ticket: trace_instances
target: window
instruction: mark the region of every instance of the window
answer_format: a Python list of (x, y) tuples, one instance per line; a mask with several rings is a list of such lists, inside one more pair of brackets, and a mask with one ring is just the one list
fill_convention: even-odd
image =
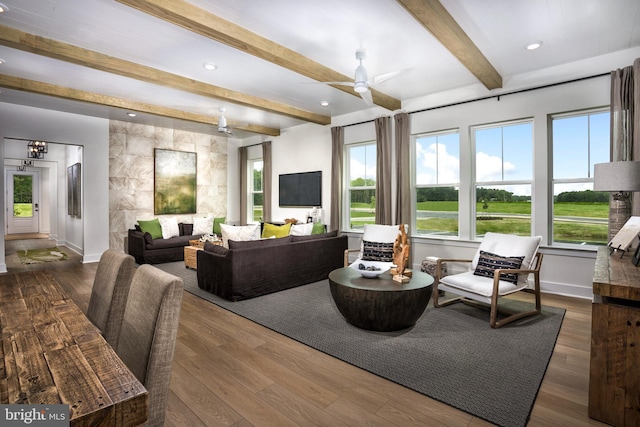
[(253, 212), (250, 216), (253, 222), (261, 222), (263, 218), (263, 162), (261, 158), (256, 160), (251, 160), (249, 169), (251, 174), (251, 197), (250, 212)]
[(348, 177), (347, 193), (347, 223), (349, 229), (363, 229), (365, 223), (375, 224), (375, 218), (376, 172), (376, 145), (374, 141), (369, 143), (346, 145), (346, 162), (347, 168), (345, 176)]
[(475, 149), (475, 204), (476, 210), (475, 231), (476, 237), (481, 237), (487, 232), (497, 232), (527, 236), (531, 235), (531, 205), (533, 138), (533, 121), (528, 120), (495, 125), (474, 127), (471, 134)]
[(460, 149), (459, 132), (455, 131), (444, 132), (421, 135), (415, 137), (415, 225), (414, 229), (417, 234), (448, 236), (458, 236), (458, 188), (460, 180)]
[(553, 228), (552, 239), (554, 243), (581, 244), (607, 244), (608, 236), (609, 192), (593, 192), (593, 177), (594, 163), (609, 162), (610, 116), (608, 109), (559, 115), (552, 116), (553, 188)]

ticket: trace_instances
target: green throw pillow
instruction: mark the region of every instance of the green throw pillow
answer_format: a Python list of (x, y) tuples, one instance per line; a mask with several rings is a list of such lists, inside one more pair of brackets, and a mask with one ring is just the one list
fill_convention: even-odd
[(139, 220), (137, 221), (140, 227), (141, 231), (149, 233), (153, 239), (163, 238), (162, 229), (158, 218), (151, 220)]
[(220, 224), (224, 223), (226, 219), (226, 217), (221, 217), (217, 218), (214, 218), (213, 227), (213, 233), (220, 235), (222, 234), (222, 230), (221, 229)]
[(274, 237), (279, 238), (288, 236), (290, 232), (291, 224), (292, 223), (288, 223), (283, 225), (276, 225), (268, 223), (265, 223), (263, 229), (261, 238), (269, 238)]
[(311, 233), (312, 235), (317, 234), (323, 234), (327, 231), (325, 231), (325, 226), (324, 224), (320, 222), (317, 222), (313, 224), (312, 232)]

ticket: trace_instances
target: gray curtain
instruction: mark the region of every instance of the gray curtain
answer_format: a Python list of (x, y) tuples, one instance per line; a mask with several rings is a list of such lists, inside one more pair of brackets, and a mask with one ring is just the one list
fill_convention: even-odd
[(328, 231), (339, 230), (341, 223), (342, 196), (343, 174), (344, 137), (344, 127), (331, 127), (332, 145), (332, 155), (331, 178), (330, 188), (331, 196), (331, 206)]
[[(640, 160), (640, 58), (637, 58), (631, 66), (615, 70), (611, 72), (611, 157), (611, 161), (617, 161)], [(632, 216), (640, 215), (640, 197), (639, 193), (633, 193)]]
[(271, 201), (272, 197), (272, 158), (271, 141), (265, 141), (262, 143), (263, 163), (263, 189), (262, 187), (263, 195), (263, 222), (272, 222), (272, 205)]
[(377, 150), (376, 185), (376, 224), (388, 225), (392, 224), (391, 176), (391, 130), (390, 117), (380, 117), (375, 119)]
[(395, 115), (394, 117), (396, 168), (396, 203), (395, 222), (398, 224), (411, 224), (412, 218), (411, 205), (410, 156), (410, 117), (408, 113), (404, 112)]
[(240, 224), (247, 224), (247, 196), (248, 192), (247, 181), (247, 147), (239, 147), (239, 167), (240, 175), (239, 179), (240, 185)]

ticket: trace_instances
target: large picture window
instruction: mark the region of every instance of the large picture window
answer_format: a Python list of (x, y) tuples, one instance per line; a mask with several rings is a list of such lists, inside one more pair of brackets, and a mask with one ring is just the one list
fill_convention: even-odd
[(375, 142), (367, 142), (369, 143), (354, 144), (345, 146), (346, 154), (346, 172), (345, 176), (348, 177), (346, 217), (348, 229), (363, 229), (365, 223), (375, 224), (375, 218), (376, 174), (376, 146)]
[(487, 232), (497, 232), (527, 236), (531, 235), (531, 192), (533, 173), (533, 122), (528, 120), (474, 127), (471, 133), (475, 149), (475, 233), (477, 238), (482, 237)]
[(594, 111), (564, 114), (552, 116), (553, 190), (553, 226), (552, 239), (554, 243), (565, 244), (608, 244), (608, 224), (609, 192), (593, 192), (593, 179), (594, 163), (609, 162), (609, 146), (610, 114), (608, 110), (596, 110)]
[(458, 130), (420, 135), (415, 137), (415, 225), (414, 229), (417, 234), (447, 236), (458, 236), (458, 190), (460, 179), (460, 143)]
[(251, 217), (253, 222), (261, 222), (263, 219), (263, 160), (260, 159), (250, 161), (250, 166), (249, 170), (251, 174), (251, 180), (250, 182), (251, 188), (250, 212), (252, 213)]

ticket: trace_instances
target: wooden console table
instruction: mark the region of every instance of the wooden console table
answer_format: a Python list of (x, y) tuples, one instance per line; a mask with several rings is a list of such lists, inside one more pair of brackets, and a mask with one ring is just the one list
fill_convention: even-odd
[(0, 275), (0, 404), (69, 404), (70, 426), (132, 426), (144, 423), (148, 417), (148, 394), (146, 390), (80, 309), (65, 293), (52, 276), (44, 270)]
[(589, 417), (616, 426), (640, 426), (640, 335), (640, 268), (634, 266), (629, 255), (621, 258), (617, 253), (609, 255), (609, 247), (602, 247), (598, 250), (593, 281), (594, 300), (592, 310), (591, 352), (589, 390)]

